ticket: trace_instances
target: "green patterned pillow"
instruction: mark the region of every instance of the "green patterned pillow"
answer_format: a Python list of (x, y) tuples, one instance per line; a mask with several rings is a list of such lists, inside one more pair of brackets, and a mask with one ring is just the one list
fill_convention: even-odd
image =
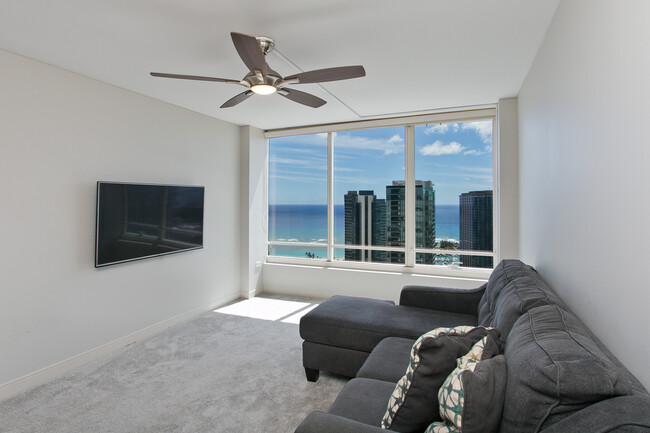
[(441, 420), (438, 409), (438, 391), (449, 374), (457, 365), (457, 359), (468, 352), (475, 343), (487, 335), (493, 335), (493, 340), (498, 342), (499, 330), (481, 327), (460, 326), (453, 328), (438, 328), (420, 336), (411, 349), (410, 361), (405, 374), (396, 385), (381, 423), (381, 428), (394, 430), (405, 433), (414, 432), (421, 432), (434, 421)]
[(496, 431), (499, 425), (505, 393), (506, 377), (506, 363), (503, 355), (494, 356), (499, 353), (499, 343), (493, 340), (491, 335), (487, 335), (474, 345), (468, 353), (458, 359), (457, 366), (447, 378), (439, 390), (438, 397), (439, 409), (443, 422), (433, 422), (424, 433), (441, 433), (462, 432), (466, 433), (481, 432), (487, 433)]

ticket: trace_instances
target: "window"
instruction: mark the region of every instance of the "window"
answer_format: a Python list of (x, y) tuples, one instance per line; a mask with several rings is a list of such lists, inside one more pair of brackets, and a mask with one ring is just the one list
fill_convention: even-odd
[(493, 140), (494, 110), (480, 110), (480, 117), (470, 112), (452, 115), (436, 115), (413, 118), (414, 122), (378, 121), (375, 126), (359, 129), (357, 125), (334, 125), (341, 129), (295, 136), (283, 136), (281, 132), (269, 132), (269, 259), (288, 259), (320, 260), (334, 264), (363, 267), (385, 264), (436, 270), (443, 266), (470, 268), (492, 268), (494, 263)]

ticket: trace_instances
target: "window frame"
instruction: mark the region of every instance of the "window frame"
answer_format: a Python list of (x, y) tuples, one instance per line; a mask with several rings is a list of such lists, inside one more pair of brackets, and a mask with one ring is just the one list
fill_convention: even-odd
[[(449, 254), (449, 250), (422, 248), (416, 248), (415, 169), (415, 140), (414, 127), (436, 123), (448, 123), (492, 120), (492, 157), (493, 163), (492, 180), (493, 202), (493, 252), (463, 250), (464, 255), (493, 257), (494, 267), (499, 262), (499, 231), (500, 199), (499, 150), (497, 112), (496, 105), (487, 108), (481, 108), (420, 115), (379, 119), (295, 128), (268, 130), (263, 134), (267, 140), (267, 153), (269, 148), (267, 139), (309, 134), (327, 133), (327, 243), (269, 241), (267, 237), (266, 261), (270, 263), (317, 266), (365, 271), (381, 271), (417, 274), (484, 278), (493, 271), (488, 268), (473, 268), (448, 265), (416, 264), (416, 253), (437, 254)], [(343, 245), (334, 243), (334, 133), (344, 131), (387, 127), (402, 125), (405, 129), (405, 247), (397, 247), (362, 245)], [(369, 251), (399, 251), (405, 253), (405, 263), (362, 262), (339, 260), (334, 259), (334, 249), (359, 249)], [(269, 246), (303, 246), (327, 249), (327, 257), (318, 259), (296, 257), (274, 256), (268, 254)]]

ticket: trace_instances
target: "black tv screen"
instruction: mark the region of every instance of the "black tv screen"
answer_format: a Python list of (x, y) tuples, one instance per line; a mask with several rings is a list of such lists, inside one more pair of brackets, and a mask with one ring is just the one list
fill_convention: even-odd
[(96, 243), (95, 266), (99, 267), (146, 258), (202, 248), (203, 242), (204, 187), (104, 182), (99, 181), (97, 186)]

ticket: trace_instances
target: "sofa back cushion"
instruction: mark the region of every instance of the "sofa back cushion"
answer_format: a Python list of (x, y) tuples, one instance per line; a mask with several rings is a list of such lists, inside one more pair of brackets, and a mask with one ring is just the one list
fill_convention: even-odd
[(629, 381), (624, 378), (623, 370), (615, 360), (610, 359), (598, 346), (584, 326), (573, 314), (556, 305), (536, 307), (520, 317), (513, 327), (507, 340), (504, 352), (507, 365), (507, 387), (499, 433), (537, 432), (565, 418), (591, 404), (614, 396), (627, 395), (633, 392)]
[(501, 331), (501, 340), (505, 342), (512, 327), (519, 317), (530, 309), (543, 305), (556, 304), (564, 307), (564, 305), (533, 268), (517, 260), (503, 260), (494, 270), (488, 282), (483, 296), (479, 304), (478, 319), (479, 326), (496, 327)]
[(521, 315), (534, 308), (546, 305), (561, 305), (564, 309), (564, 305), (561, 301), (540, 278), (520, 277), (511, 281), (502, 291), (492, 306), (492, 311), (488, 314), (489, 320), (487, 326), (498, 328), (502, 332), (501, 339), (504, 344), (512, 328)]
[(485, 291), (479, 303), (478, 312), (478, 323), (489, 323), (493, 313), (493, 307), (502, 290), (514, 279), (527, 276), (530, 277), (532, 273), (536, 273), (533, 268), (518, 260), (502, 260), (493, 270), (486, 285)]

